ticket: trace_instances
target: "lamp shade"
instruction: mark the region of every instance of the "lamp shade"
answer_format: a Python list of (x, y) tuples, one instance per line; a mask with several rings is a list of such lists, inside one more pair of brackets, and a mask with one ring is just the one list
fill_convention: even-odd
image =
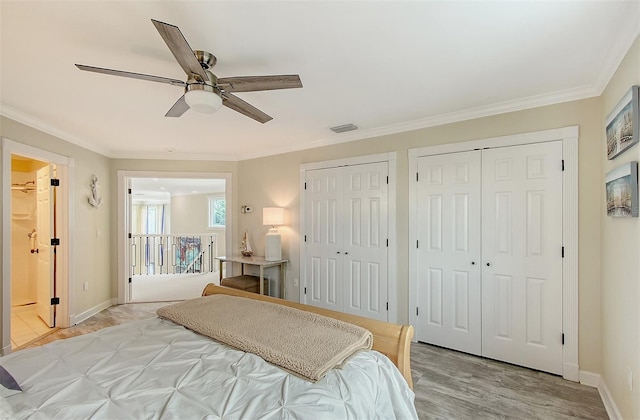
[(273, 226), (284, 225), (284, 208), (272, 207), (264, 207), (263, 210), (263, 225), (268, 225)]
[(198, 112), (205, 113), (213, 113), (219, 110), (222, 106), (222, 98), (214, 92), (203, 90), (188, 90), (184, 96), (185, 101), (189, 106), (190, 108)]

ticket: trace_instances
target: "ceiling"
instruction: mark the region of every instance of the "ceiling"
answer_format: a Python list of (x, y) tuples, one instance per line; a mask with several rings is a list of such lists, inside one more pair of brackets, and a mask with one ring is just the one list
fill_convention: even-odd
[[(504, 2), (411, 1), (283, 1), (0, 1), (1, 35), (0, 114), (113, 158), (141, 158), (239, 160), (320, 146), (599, 95), (640, 31), (640, 1), (518, 1)], [(207, 50), (219, 59), (212, 71), (219, 77), (285, 74), (299, 74), (304, 87), (299, 89), (239, 93), (235, 94), (275, 119), (263, 125), (225, 107), (213, 115), (188, 111), (181, 119), (163, 117), (183, 92), (181, 87), (80, 71), (75, 63), (186, 80), (185, 75), (150, 20), (166, 21), (179, 27), (192, 48)], [(354, 123), (360, 130), (335, 135), (328, 127)]]

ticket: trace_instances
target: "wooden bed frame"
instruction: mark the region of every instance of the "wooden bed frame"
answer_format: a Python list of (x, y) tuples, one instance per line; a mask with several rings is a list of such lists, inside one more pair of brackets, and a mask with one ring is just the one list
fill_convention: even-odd
[(399, 325), (348, 314), (294, 302), (248, 292), (212, 284), (208, 284), (203, 291), (202, 296), (221, 294), (243, 297), (283, 305), (337, 319), (360, 326), (370, 331), (373, 335), (373, 349), (387, 356), (397, 367), (407, 382), (410, 388), (413, 389), (410, 365), (410, 350), (411, 340), (415, 332), (411, 325)]

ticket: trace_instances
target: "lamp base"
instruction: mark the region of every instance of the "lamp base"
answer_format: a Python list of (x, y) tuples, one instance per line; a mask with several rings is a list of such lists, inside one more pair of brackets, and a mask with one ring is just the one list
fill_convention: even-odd
[(270, 228), (266, 236), (265, 245), (265, 261), (277, 261), (282, 259), (281, 248), (281, 236), (276, 228)]

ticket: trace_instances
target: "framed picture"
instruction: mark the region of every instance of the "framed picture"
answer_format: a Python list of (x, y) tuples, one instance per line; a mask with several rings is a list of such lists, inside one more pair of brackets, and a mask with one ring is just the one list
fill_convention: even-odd
[(640, 134), (639, 119), (640, 97), (639, 99), (640, 86), (634, 85), (627, 93), (607, 117), (605, 122), (605, 126), (607, 145), (607, 155), (610, 160), (622, 153), (633, 145), (638, 143)]
[(199, 237), (179, 237), (176, 250), (176, 273), (199, 273), (201, 270), (201, 264), (202, 262), (200, 258), (201, 240)]
[(605, 180), (606, 184), (607, 215), (615, 217), (638, 217), (639, 212), (638, 205), (638, 161), (632, 161), (617, 168), (607, 173)]

